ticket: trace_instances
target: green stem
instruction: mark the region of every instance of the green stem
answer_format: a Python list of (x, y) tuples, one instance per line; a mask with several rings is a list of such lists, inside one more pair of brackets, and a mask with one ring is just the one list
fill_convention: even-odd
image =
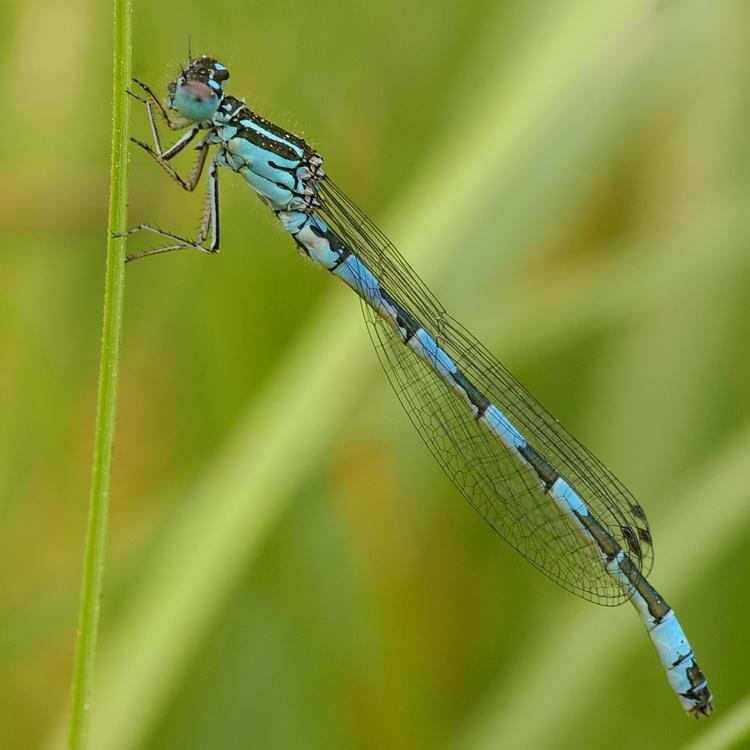
[(114, 235), (126, 230), (127, 210), (128, 143), (130, 100), (126, 92), (131, 78), (131, 28), (132, 0), (114, 0), (113, 128), (112, 132), (111, 175), (101, 351), (91, 486), (72, 688), (69, 746), (72, 750), (83, 750), (88, 742), (103, 572), (117, 400), (118, 373), (124, 292), (124, 262), (125, 240)]

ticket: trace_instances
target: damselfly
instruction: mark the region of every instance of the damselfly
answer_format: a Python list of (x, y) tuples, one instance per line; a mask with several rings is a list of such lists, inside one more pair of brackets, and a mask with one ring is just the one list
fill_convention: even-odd
[[(696, 718), (712, 712), (712, 696), (686, 637), (671, 608), (646, 579), (653, 561), (652, 538), (643, 509), (606, 467), (560, 425), (472, 335), (451, 318), (391, 243), (331, 180), (323, 169), (323, 160), (305, 141), (251, 111), (243, 101), (223, 92), (230, 71), (214, 59), (204, 56), (190, 61), (177, 80), (169, 84), (165, 108), (148, 86), (134, 79), (142, 94), (131, 93), (146, 106), (154, 142), (153, 147), (134, 139), (184, 190), (194, 191), (208, 163), (207, 202), (197, 238), (190, 239), (145, 223), (127, 232), (149, 231), (168, 239), (167, 245), (128, 256), (128, 260), (188, 247), (211, 255), (219, 250), (219, 166), (241, 174), (293, 238), (300, 252), (344, 282), (358, 294), (374, 346), (397, 395), (420, 435), (451, 480), (487, 523), (533, 565), (570, 592), (599, 604), (614, 605), (630, 600), (641, 618), (685, 710)], [(197, 137), (198, 156), (189, 178), (183, 179), (169, 162)], [(157, 124), (158, 116), (173, 130), (187, 130), (173, 145), (163, 149)]]

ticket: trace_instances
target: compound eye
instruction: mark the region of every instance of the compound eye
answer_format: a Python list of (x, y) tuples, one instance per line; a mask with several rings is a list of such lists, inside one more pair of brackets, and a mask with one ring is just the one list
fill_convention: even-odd
[(178, 85), (172, 99), (171, 106), (187, 119), (196, 122), (204, 122), (211, 119), (217, 110), (221, 100), (219, 96), (207, 85), (196, 81), (191, 81), (185, 84)]
[(179, 88), (191, 96), (196, 103), (202, 103), (216, 96), (209, 86), (196, 81), (192, 81), (182, 84)]

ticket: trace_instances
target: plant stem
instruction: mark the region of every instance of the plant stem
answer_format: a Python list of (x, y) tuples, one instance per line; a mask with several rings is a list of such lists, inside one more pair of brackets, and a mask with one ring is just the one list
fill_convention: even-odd
[(114, 48), (111, 174), (101, 350), (92, 474), (72, 687), (70, 727), (68, 741), (71, 750), (81, 750), (87, 746), (89, 733), (104, 560), (117, 400), (118, 373), (124, 292), (124, 263), (125, 239), (113, 235), (125, 231), (127, 216), (128, 144), (130, 99), (126, 92), (131, 78), (131, 30), (132, 0), (114, 0)]

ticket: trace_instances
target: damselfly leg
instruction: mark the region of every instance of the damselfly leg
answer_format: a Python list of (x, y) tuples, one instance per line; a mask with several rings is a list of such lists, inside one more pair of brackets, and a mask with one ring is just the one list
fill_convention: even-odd
[[(186, 119), (182, 118), (174, 120), (170, 118), (169, 114), (162, 103), (149, 86), (145, 83), (134, 77), (131, 80), (143, 90), (147, 97), (145, 98), (129, 89), (128, 93), (136, 99), (144, 103), (147, 107), (151, 124), (152, 130), (156, 130), (154, 114), (154, 107), (171, 131), (183, 129), (190, 124)], [(155, 135), (158, 143), (158, 134)]]
[[(130, 91), (129, 92), (135, 99), (145, 104), (154, 141), (154, 148), (135, 138), (131, 138), (132, 142), (139, 146), (161, 166), (169, 176), (185, 190), (191, 192), (197, 187), (203, 172), (208, 155), (209, 145), (207, 138), (202, 139), (196, 147), (198, 154), (188, 179), (183, 179), (168, 162), (192, 142), (201, 129), (198, 125), (194, 125), (169, 148), (163, 151), (154, 112), (154, 106), (171, 129), (175, 130), (185, 126), (170, 119), (166, 111), (148, 86), (134, 78), (134, 82), (141, 86), (148, 95), (148, 100)], [(147, 256), (169, 252), (186, 248), (192, 248), (208, 254), (213, 254), (219, 251), (219, 199), (217, 162), (212, 160), (208, 169), (208, 182), (206, 200), (198, 234), (194, 240), (146, 223), (139, 224), (122, 235), (129, 236), (140, 231), (147, 231), (174, 240), (172, 244), (139, 252), (126, 257), (126, 262)], [(210, 234), (210, 242), (208, 246), (204, 245)]]

